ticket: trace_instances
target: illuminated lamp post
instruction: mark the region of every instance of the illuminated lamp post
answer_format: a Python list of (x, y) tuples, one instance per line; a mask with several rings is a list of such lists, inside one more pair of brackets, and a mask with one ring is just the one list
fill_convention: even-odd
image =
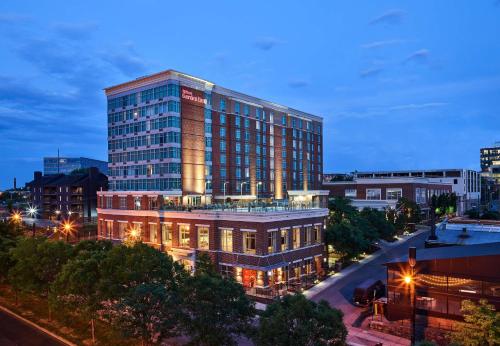
[(408, 262), (410, 269), (410, 274), (405, 276), (404, 279), (405, 284), (409, 285), (410, 291), (411, 310), (410, 335), (411, 345), (414, 346), (416, 342), (415, 332), (416, 316), (416, 306), (415, 277), (415, 273), (414, 268), (416, 264), (416, 247), (409, 247)]
[(262, 181), (259, 181), (257, 184), (257, 194), (256, 198), (257, 196), (257, 202), (259, 198), (259, 186), (262, 186)]
[(62, 229), (66, 236), (66, 242), (68, 242), (69, 238), (69, 234), (72, 232), (73, 228), (73, 226), (71, 222), (69, 221), (64, 221), (62, 225)]

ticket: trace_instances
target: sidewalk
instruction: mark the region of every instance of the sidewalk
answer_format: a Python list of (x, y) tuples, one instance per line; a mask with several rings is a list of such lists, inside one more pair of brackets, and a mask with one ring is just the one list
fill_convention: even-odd
[(366, 257), (358, 262), (351, 265), (347, 268), (338, 273), (336, 273), (328, 278), (307, 290), (303, 293), (309, 300), (319, 293), (335, 283), (344, 277), (356, 271), (366, 264), (374, 260), (380, 256), (384, 253), (384, 249), (389, 248), (396, 247), (403, 244), (403, 243), (412, 238), (429, 230), (428, 228), (422, 228), (413, 233), (406, 236), (401, 237), (396, 241), (391, 243), (381, 240), (380, 242), (382, 246), (379, 250), (372, 254)]

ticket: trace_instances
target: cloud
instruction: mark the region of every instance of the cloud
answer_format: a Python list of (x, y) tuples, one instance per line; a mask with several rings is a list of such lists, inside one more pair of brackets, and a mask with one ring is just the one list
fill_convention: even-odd
[(429, 102), (431, 103), (413, 104), (399, 105), (388, 108), (389, 111), (393, 111), (412, 110), (420, 110), (425, 109), (438, 108), (443, 107), (448, 105), (448, 103), (440, 102)]
[(0, 14), (0, 23), (21, 23), (29, 21), (31, 21), (33, 17), (26, 15), (11, 13), (2, 13), (4, 14)]
[(365, 69), (361, 71), (360, 72), (359, 74), (361, 78), (366, 78), (373, 77), (380, 74), (383, 70), (383, 68), (381, 67), (370, 67), (372, 68)]
[(257, 39), (254, 43), (255, 46), (260, 49), (265, 51), (269, 51), (277, 45), (282, 43), (282, 41), (274, 37), (262, 37)]
[(390, 24), (392, 25), (401, 23), (406, 13), (405, 11), (398, 9), (391, 9), (379, 16), (372, 19), (369, 23), (371, 25), (386, 24)]
[(288, 82), (288, 86), (295, 89), (302, 88), (309, 86), (310, 83), (308, 81), (304, 80), (296, 79), (298, 80), (292, 80)]
[(53, 27), (56, 33), (65, 38), (72, 40), (79, 40), (88, 39), (91, 35), (97, 28), (97, 24), (93, 22), (79, 23), (64, 23), (54, 23)]
[(414, 62), (423, 64), (427, 64), (430, 56), (430, 51), (427, 49), (421, 49), (412, 53), (407, 57), (405, 58), (404, 63)]
[(386, 46), (393, 45), (401, 44), (406, 42), (406, 40), (398, 39), (392, 39), (388, 40), (376, 41), (364, 44), (361, 45), (361, 48), (368, 49), (372, 49), (381, 48)]

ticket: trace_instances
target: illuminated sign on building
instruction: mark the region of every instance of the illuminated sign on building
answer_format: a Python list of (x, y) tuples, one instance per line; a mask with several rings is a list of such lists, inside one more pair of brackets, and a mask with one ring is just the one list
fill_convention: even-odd
[(183, 88), (182, 91), (182, 98), (187, 100), (203, 104), (207, 104), (207, 100), (206, 99), (199, 96), (195, 96), (192, 91)]

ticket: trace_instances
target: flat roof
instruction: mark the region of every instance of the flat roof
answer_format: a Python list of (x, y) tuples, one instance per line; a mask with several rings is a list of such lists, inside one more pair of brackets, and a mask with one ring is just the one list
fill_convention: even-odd
[(376, 178), (357, 178), (353, 180), (349, 181), (327, 181), (323, 182), (323, 185), (339, 185), (376, 184), (418, 184), (441, 185), (447, 185), (452, 186), (452, 183), (440, 182), (435, 182), (429, 181), (429, 179), (425, 177), (384, 177), (380, 178), (374, 177)]
[(424, 172), (434, 172), (455, 171), (472, 171), (477, 172), (473, 169), (463, 168), (448, 168), (438, 169), (432, 168), (434, 169), (423, 169), (401, 170), (391, 170), (369, 171), (356, 171), (351, 173), (355, 175), (362, 174), (373, 174), (392, 173), (403, 173)]
[[(495, 243), (490, 243), (470, 245), (463, 245), (439, 247), (417, 250), (416, 255), (417, 262), (420, 261), (424, 261), (444, 259), (459, 258), (482, 256), (492, 256), (496, 255), (500, 256), (500, 242), (493, 242)], [(396, 258), (390, 261), (386, 262), (386, 264), (399, 263), (408, 263), (408, 255), (402, 257)]]
[(322, 117), (298, 110), (276, 103), (262, 99), (249, 95), (219, 86), (214, 83), (207, 80), (174, 70), (175, 69), (170, 69), (137, 78), (136, 79), (104, 88), (105, 93), (108, 97), (117, 95), (121, 93), (131, 91), (131, 90), (169, 79), (175, 79), (193, 85), (186, 85), (191, 87), (195, 86), (214, 91), (215, 92), (235, 99), (239, 99), (244, 102), (253, 103), (286, 113), (291, 113), (296, 116), (301, 116), (311, 120), (322, 122)]

